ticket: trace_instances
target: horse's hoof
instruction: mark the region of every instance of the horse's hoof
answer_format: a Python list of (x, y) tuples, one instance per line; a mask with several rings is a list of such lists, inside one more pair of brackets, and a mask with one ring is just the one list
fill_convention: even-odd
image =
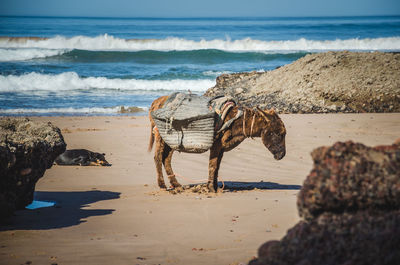
[(217, 191), (217, 190), (214, 186), (213, 184), (209, 183), (207, 186), (208, 189), (210, 193), (212, 192), (216, 193)]
[(183, 186), (179, 183), (177, 182), (176, 182), (172, 183), (171, 184), (173, 188), (178, 188)]

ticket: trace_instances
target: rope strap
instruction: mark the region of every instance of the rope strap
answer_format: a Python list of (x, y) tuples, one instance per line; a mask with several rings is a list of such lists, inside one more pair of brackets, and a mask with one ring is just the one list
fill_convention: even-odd
[(244, 110), (243, 125), (243, 132), (245, 137), (247, 138), (248, 136), (247, 137), (245, 128), (246, 114), (246, 110)]
[(254, 112), (252, 119), (250, 130), (250, 134), (249, 137), (246, 133), (246, 110), (244, 110), (243, 125), (243, 133), (246, 138), (251, 137), (249, 138), (254, 139), (252, 135), (253, 135), (253, 130), (255, 121), (255, 117), (256, 115)]
[(255, 121), (255, 117), (256, 115), (254, 112), (251, 125), (250, 135), (251, 139), (254, 139), (252, 135), (253, 135), (253, 129)]

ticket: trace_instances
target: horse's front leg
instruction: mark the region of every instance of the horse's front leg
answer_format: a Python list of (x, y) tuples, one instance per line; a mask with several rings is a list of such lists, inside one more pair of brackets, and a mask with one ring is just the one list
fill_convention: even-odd
[(223, 155), (223, 151), (220, 142), (216, 142), (211, 148), (210, 150), (209, 167), (209, 176), (207, 185), (210, 192), (217, 192), (218, 188), (218, 173)]
[(164, 146), (163, 159), (163, 163), (167, 174), (169, 179), (170, 184), (175, 188), (177, 187), (181, 187), (181, 185), (177, 180), (171, 166), (172, 157), (174, 150), (172, 150), (169, 146), (165, 144)]
[(155, 147), (154, 160), (156, 168), (157, 174), (157, 178), (159, 187), (163, 189), (166, 189), (166, 186), (164, 181), (162, 169), (163, 155), (166, 144), (165, 143), (161, 138), (161, 137), (157, 131), (155, 134)]

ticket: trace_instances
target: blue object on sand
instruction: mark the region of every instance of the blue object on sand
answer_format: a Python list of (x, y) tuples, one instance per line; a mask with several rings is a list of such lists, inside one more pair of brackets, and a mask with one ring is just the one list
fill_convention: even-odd
[(45, 201), (33, 200), (33, 202), (27, 206), (26, 205), (26, 209), (30, 209), (31, 210), (41, 208), (47, 207), (51, 207), (55, 205), (55, 202), (47, 201)]

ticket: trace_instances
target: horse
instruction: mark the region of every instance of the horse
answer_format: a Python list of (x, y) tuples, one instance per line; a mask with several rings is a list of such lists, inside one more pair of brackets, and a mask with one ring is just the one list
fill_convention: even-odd
[[(285, 139), (286, 131), (284, 124), (278, 115), (273, 109), (267, 110), (263, 110), (258, 107), (253, 109), (236, 105), (230, 109), (223, 121), (228, 121), (235, 117), (238, 111), (243, 111), (243, 115), (232, 123), (229, 128), (215, 134), (213, 143), (210, 149), (209, 164), (208, 169), (209, 172), (207, 186), (210, 192), (217, 192), (218, 186), (218, 173), (224, 152), (230, 151), (236, 147), (247, 138), (261, 137), (262, 141), (265, 146), (273, 155), (276, 160), (282, 159), (286, 153)], [(154, 157), (155, 166), (156, 166), (158, 186), (162, 189), (166, 189), (162, 169), (163, 164), (170, 183), (173, 188), (182, 186), (177, 180), (171, 166), (172, 157), (174, 150), (164, 142), (150, 114), (153, 111), (161, 108), (169, 96), (163, 96), (154, 100), (149, 110), (149, 117), (151, 125), (150, 138), (148, 151), (151, 152), (154, 142), (156, 143)]]

